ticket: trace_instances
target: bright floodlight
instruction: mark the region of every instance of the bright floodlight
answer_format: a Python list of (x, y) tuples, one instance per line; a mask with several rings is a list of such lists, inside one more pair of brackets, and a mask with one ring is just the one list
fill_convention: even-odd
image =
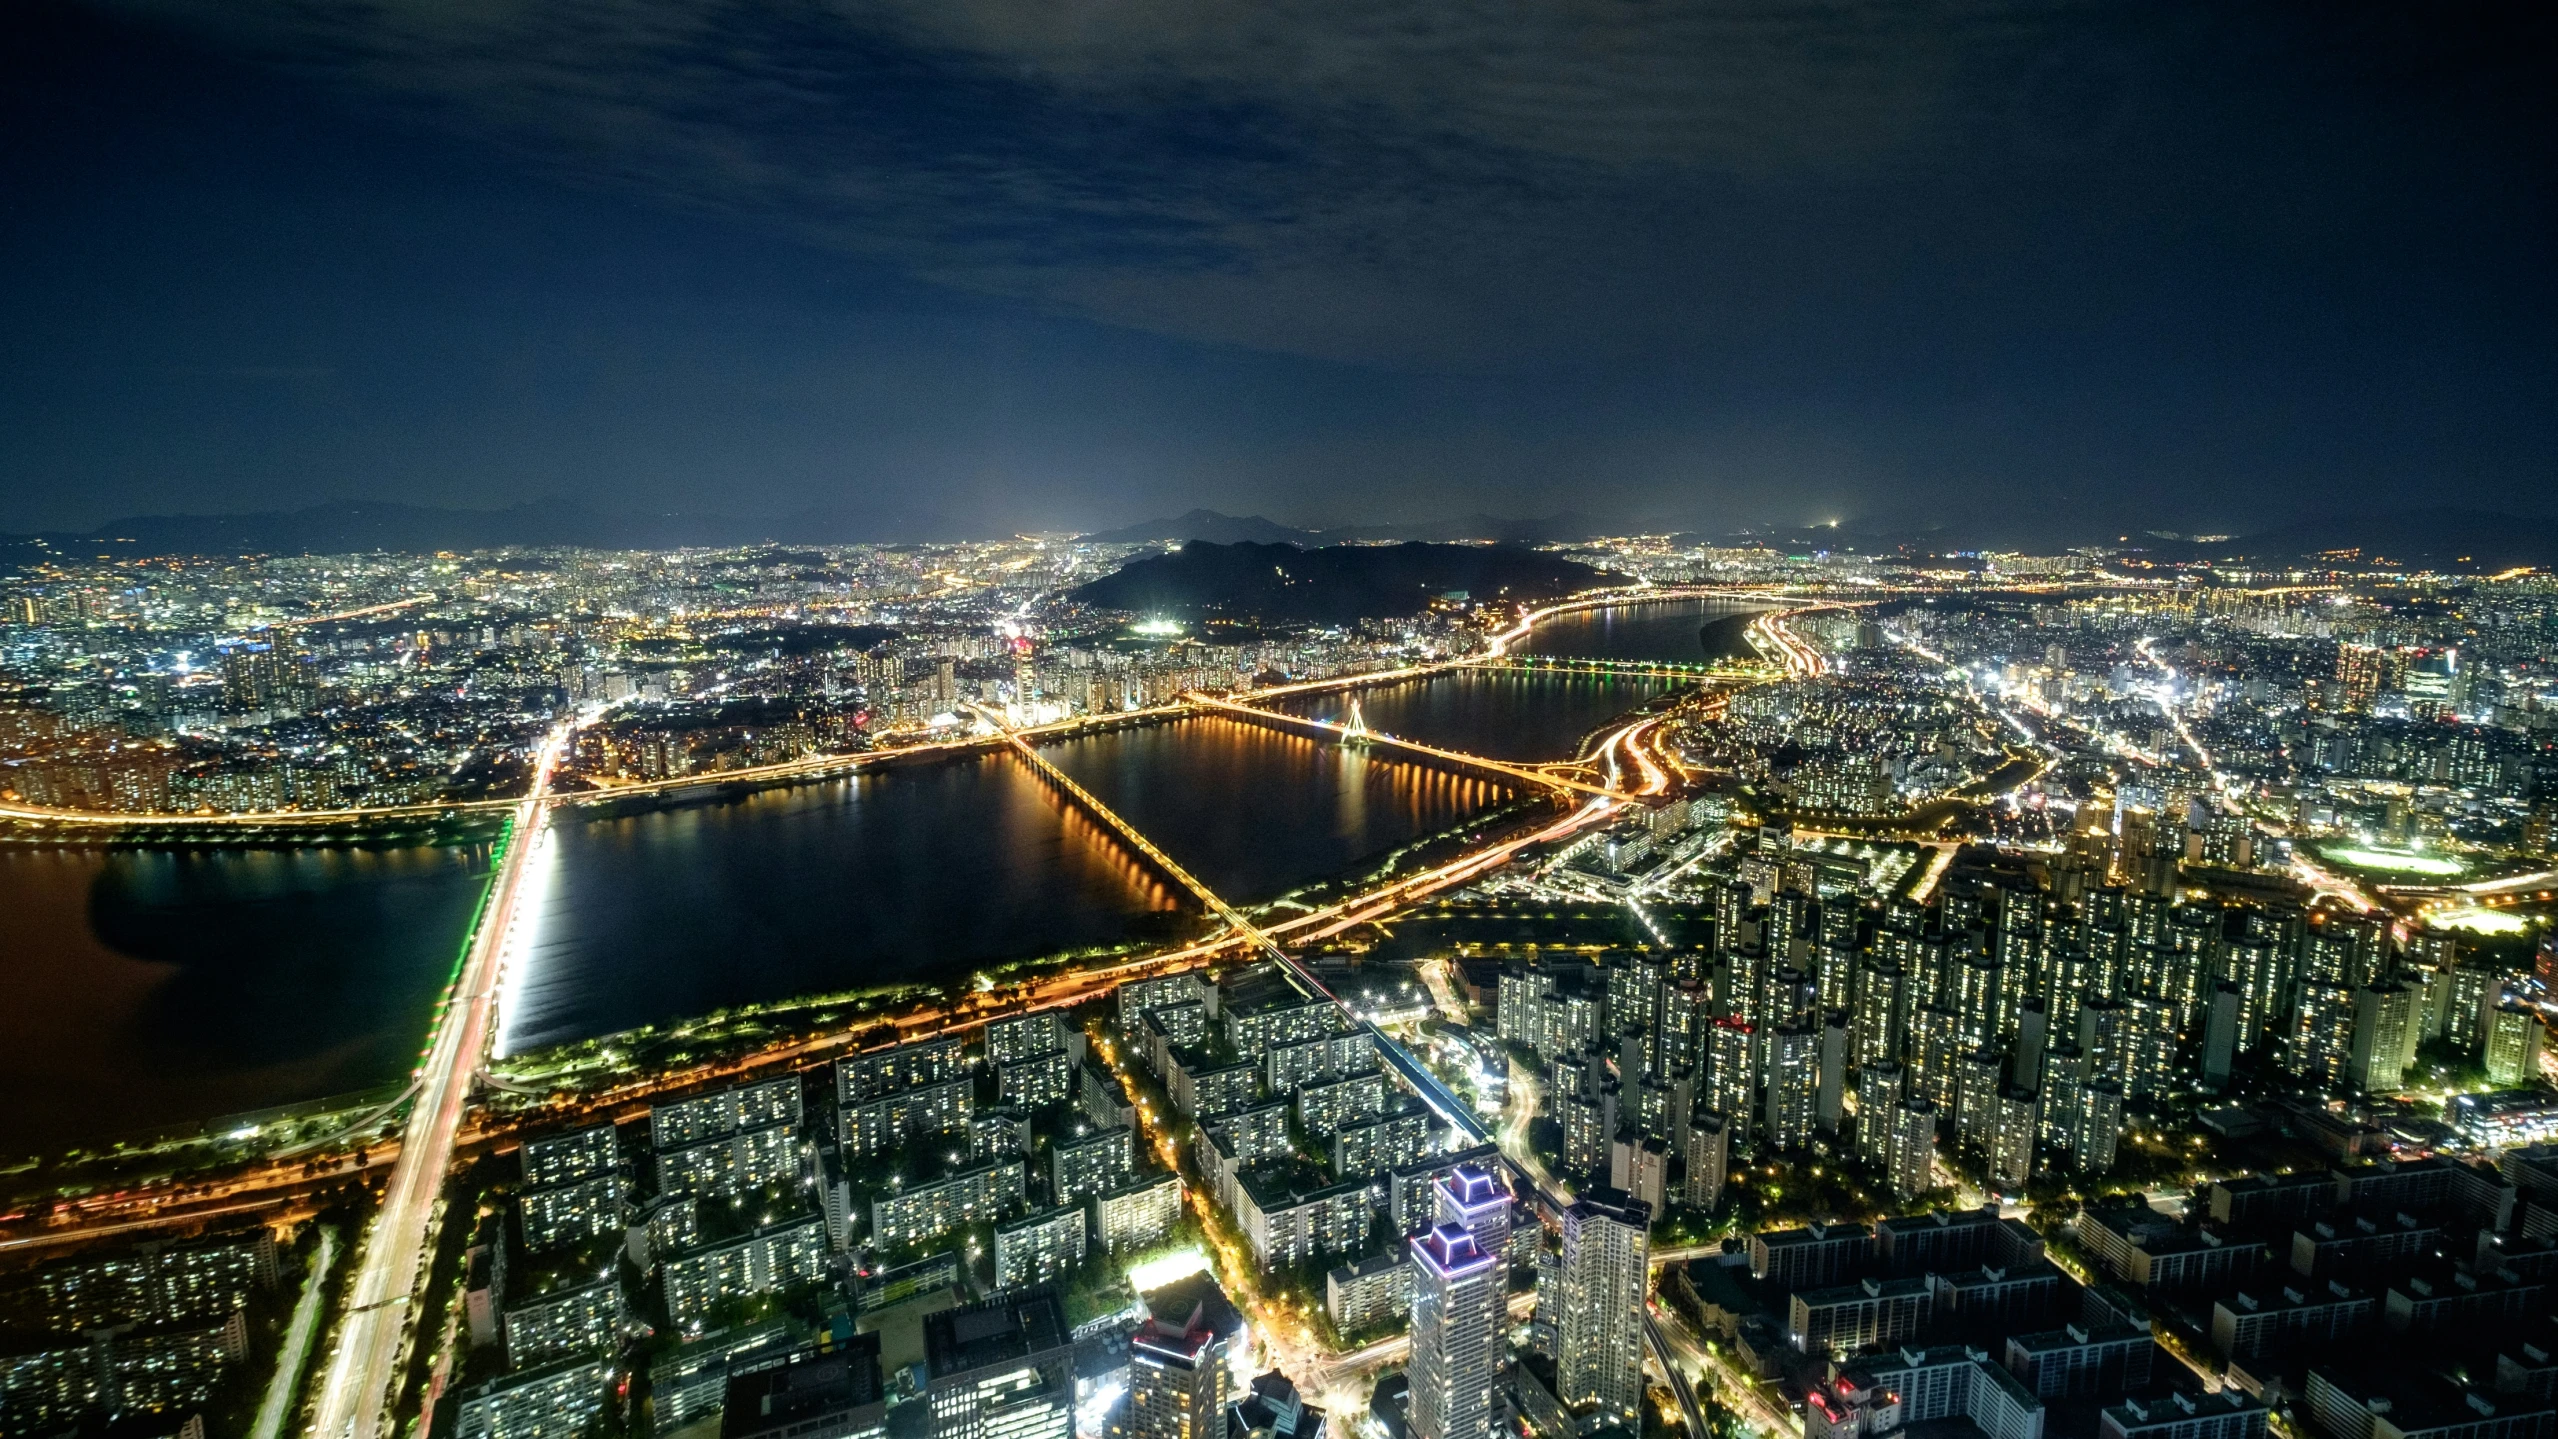
[(1141, 1294), (1195, 1273), (1207, 1271), (1210, 1266), (1205, 1252), (1198, 1247), (1190, 1247), (1151, 1258), (1132, 1265), (1126, 1273), (1133, 1290)]
[(2446, 857), (2396, 850), (2355, 846), (2323, 847), (2320, 852), (2328, 859), (2360, 869), (2441, 877), (2456, 876), (2466, 872), (2466, 865)]
[(2427, 926), (2436, 929), (2459, 929), (2481, 934), (2496, 935), (2520, 934), (2529, 929), (2526, 920), (2511, 914), (2474, 906), (2469, 906), (2427, 916)]

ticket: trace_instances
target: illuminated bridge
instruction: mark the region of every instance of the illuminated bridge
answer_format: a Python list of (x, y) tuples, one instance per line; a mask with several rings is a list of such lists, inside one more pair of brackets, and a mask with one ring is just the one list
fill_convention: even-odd
[(1751, 662), (1690, 663), (1587, 657), (1508, 654), (1468, 666), (1473, 668), (1701, 680), (1762, 678), (1767, 672), (1767, 665)]
[(1158, 847), (1139, 830), (1042, 755), (1020, 733), (1004, 731), (1015, 752), (1052, 785), (1197, 898), (1207, 910), (1231, 927), (1264, 956), (1280, 964), (1311, 992), (1333, 1003), (1358, 1027), (1369, 1034), (1385, 1061), (1412, 1087), (1435, 1114), (1477, 1144), (1492, 1142), (1492, 1131), (1475, 1112), (1412, 1055), (1370, 1021), (1361, 1018), (1308, 969), (1248, 918)]
[(1331, 740), (1385, 746), (1457, 768), (1485, 772), (1519, 784), (1570, 792), (1611, 801), (1632, 801), (1637, 795), (1548, 770), (1450, 750), (1386, 734), (1361, 725), (1357, 730), (1336, 722), (1256, 707), (1197, 692), (1186, 698), (1202, 709), (1280, 729), (1300, 732)]

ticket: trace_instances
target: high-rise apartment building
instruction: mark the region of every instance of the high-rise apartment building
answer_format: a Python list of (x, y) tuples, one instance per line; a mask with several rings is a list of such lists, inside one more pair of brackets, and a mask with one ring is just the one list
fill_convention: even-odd
[(1176, 1326), (1157, 1319), (1140, 1327), (1129, 1339), (1128, 1432), (1130, 1439), (1224, 1439), (1227, 1367), (1220, 1337), (1206, 1325)]
[(1501, 1256), (1485, 1253), (1461, 1223), (1443, 1222), (1410, 1241), (1412, 1283), (1409, 1427), (1413, 1439), (1489, 1439), (1493, 1425), (1492, 1402), (1506, 1292), (1506, 1264)]
[(2536, 1011), (2522, 1004), (2509, 1002), (2499, 1006), (2489, 1013), (2483, 1063), (2489, 1084), (2502, 1089), (2532, 1084), (2538, 1077), (2546, 1029)]
[(1995, 1102), (1988, 1151), (1988, 1173), (1992, 1180), (2012, 1193), (2021, 1192), (2032, 1177), (2037, 1133), (2037, 1097), (2033, 1091), (2011, 1087), (2002, 1092)]
[(1749, 1025), (1729, 1021), (1715, 1024), (1705, 1036), (1706, 1067), (1704, 1083), (1697, 1098), (1704, 1108), (1728, 1117), (1735, 1141), (1746, 1141), (1751, 1127), (1750, 1119), (1756, 1109), (1757, 1089), (1754, 1032)]
[(1723, 1116), (1707, 1111), (1698, 1111), (1691, 1117), (1685, 1154), (1686, 1170), (1683, 1197), (1688, 1206), (1710, 1212), (1718, 1206), (1729, 1173), (1730, 1157), (1729, 1126)]
[(1650, 1211), (1646, 1204), (1622, 1195), (1592, 1191), (1569, 1208), (1564, 1215), (1561, 1264), (1561, 1314), (1557, 1317), (1559, 1399), (1573, 1407), (1593, 1409), (1597, 1424), (1637, 1424), (1644, 1383), (1641, 1368)]
[(1469, 1164), (1457, 1168), (1432, 1183), (1433, 1224), (1456, 1224), (1474, 1238), (1482, 1253), (1503, 1258), (1508, 1254), (1512, 1197), (1490, 1168)]
[(1765, 1116), (1769, 1145), (1778, 1150), (1794, 1150), (1808, 1145), (1813, 1137), (1819, 1089), (1819, 1035), (1810, 1029), (1787, 1025), (1768, 1034)]
[(1881, 1166), (1888, 1164), (1893, 1118), (1903, 1099), (1904, 1071), (1899, 1064), (1886, 1061), (1863, 1065), (1858, 1071), (1856, 1083), (1857, 1108), (1856, 1145), (1859, 1158), (1867, 1164)]
[(2368, 984), (2356, 993), (2352, 1036), (2346, 1076), (2355, 1089), (2367, 1094), (2391, 1092), (2403, 1087), (2406, 1071), (2412, 1065), (2419, 1036), (2417, 1018), (2420, 992), (2413, 986), (2389, 982)]
[(2124, 1088), (2114, 1080), (2092, 1079), (2078, 1086), (2069, 1146), (2072, 1166), (2083, 1174), (2103, 1174), (2113, 1169), (2123, 1121)]
[(1905, 1198), (1921, 1194), (1934, 1186), (1933, 1170), (1939, 1113), (1935, 1105), (1923, 1097), (1906, 1099), (1893, 1114), (1887, 1164), (1895, 1193)]

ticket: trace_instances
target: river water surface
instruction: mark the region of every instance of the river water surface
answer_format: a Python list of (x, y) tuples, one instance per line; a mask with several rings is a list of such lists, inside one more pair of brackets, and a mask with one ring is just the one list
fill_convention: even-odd
[[(999, 753), (630, 814), (568, 807), (556, 812), (528, 953), (501, 1014), (500, 1046), (509, 1053), (755, 1002), (917, 980), (945, 982), (991, 964), (1161, 936), (1166, 911), (1185, 901), (1013, 757)], [(0, 849), (0, 1090), (30, 1101), (0, 1105), (0, 1157), (398, 1082), (407, 1075), (485, 883), (486, 845), (387, 848)], [(1205, 717), (1059, 742), (1044, 752), (1224, 897), (1247, 905), (1365, 865), (1515, 797), (1490, 780), (1225, 718)], [(1566, 758), (1588, 732), (1662, 691), (1651, 679), (1465, 673), (1358, 693), (1372, 729), (1512, 761)], [(1571, 617), (1537, 638), (1550, 652), (1667, 659), (1710, 654), (1700, 629), (1734, 611), (1665, 605)], [(1346, 698), (1301, 700), (1301, 712), (1338, 716)]]

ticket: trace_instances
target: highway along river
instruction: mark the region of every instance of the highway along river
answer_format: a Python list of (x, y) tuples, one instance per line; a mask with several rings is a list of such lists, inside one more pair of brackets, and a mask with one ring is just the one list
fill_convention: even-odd
[[(984, 967), (1087, 948), (1152, 943), (1182, 928), (1175, 894), (1014, 759), (1001, 753), (634, 813), (562, 809), (539, 899), (535, 947), (501, 1016), (500, 1047), (511, 1053), (761, 1002), (910, 982), (953, 983)], [(1, 845), (0, 1084), (43, 1101), (0, 1106), (0, 1162), (403, 1082), (462, 942), (490, 864), (485, 842), (365, 847), (90, 848)], [(1516, 792), (1483, 779), (1218, 716), (1063, 741), (1045, 753), (1230, 900), (1256, 904), (1320, 879), (1365, 872), (1394, 850), (1507, 804)], [(1566, 757), (1584, 734), (1662, 691), (1652, 679), (1504, 674), (1449, 676), (1359, 692), (1372, 729), (1513, 761)], [(1733, 609), (1677, 604), (1570, 617), (1537, 638), (1559, 652), (1692, 660), (1716, 653), (1700, 633)], [(1331, 715), (1347, 706), (1327, 696), (1299, 702), (1302, 712)]]

